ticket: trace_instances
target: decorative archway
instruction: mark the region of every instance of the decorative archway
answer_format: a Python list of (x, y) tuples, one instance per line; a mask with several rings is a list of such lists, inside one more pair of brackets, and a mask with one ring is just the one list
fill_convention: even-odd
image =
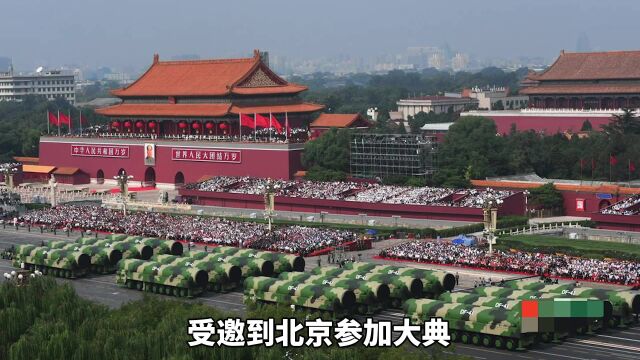
[(598, 206), (599, 210), (601, 210), (610, 206), (612, 204), (607, 200), (601, 200)]
[(184, 174), (180, 171), (176, 173), (174, 179), (174, 183), (176, 188), (181, 187), (184, 185), (185, 181)]
[(99, 184), (104, 184), (104, 171), (101, 169), (100, 168), (97, 172), (96, 177), (96, 183)]
[(156, 176), (154, 168), (150, 167), (149, 167), (145, 170), (144, 179), (144, 186), (147, 187), (155, 187)]

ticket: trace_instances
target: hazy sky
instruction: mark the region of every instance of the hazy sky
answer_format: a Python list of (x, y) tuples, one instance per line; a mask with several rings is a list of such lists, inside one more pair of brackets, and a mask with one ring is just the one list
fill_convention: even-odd
[(0, 6), (0, 56), (11, 57), (17, 69), (32, 69), (39, 65), (52, 66), (71, 64), (136, 69), (145, 67), (151, 62), (153, 53), (158, 52), (163, 59), (182, 54), (197, 54), (204, 57), (245, 56), (255, 48), (267, 50), (272, 54), (300, 58), (310, 58), (345, 54), (363, 57), (402, 52), (406, 47), (449, 44), (451, 48), (480, 57), (495, 57), (538, 56), (553, 58), (563, 49), (574, 50), (580, 33), (586, 34), (593, 50), (640, 49), (640, 22), (636, 19), (640, 11), (640, 1), (636, 0), (401, 0), (230, 0), (225, 1), (211, 0), (3, 0)]

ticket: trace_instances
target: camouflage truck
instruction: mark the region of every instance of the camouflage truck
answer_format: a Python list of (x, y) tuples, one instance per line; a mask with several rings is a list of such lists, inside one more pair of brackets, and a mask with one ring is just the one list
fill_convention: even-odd
[(563, 284), (546, 284), (540, 281), (524, 280), (526, 281), (508, 281), (506, 284), (511, 288), (535, 290), (544, 293), (554, 293), (573, 296), (583, 298), (592, 298), (610, 302), (613, 308), (613, 316), (608, 325), (611, 326), (625, 326), (638, 321), (637, 317), (640, 312), (640, 291), (622, 290), (614, 290), (598, 289), (579, 286), (574, 282)]
[[(511, 299), (524, 300), (550, 299), (561, 298), (577, 298), (577, 297), (569, 294), (557, 293), (547, 293), (538, 291), (526, 290), (520, 290), (495, 286), (491, 286), (489, 287), (477, 287), (472, 290), (472, 294), (479, 296), (495, 297)], [(596, 316), (592, 319), (589, 319), (589, 323), (586, 329), (583, 329), (579, 327), (575, 328), (577, 333), (584, 331), (588, 333), (608, 326), (613, 318), (613, 307), (610, 301), (606, 300), (602, 300), (602, 317)], [(585, 298), (591, 300), (600, 300), (595, 298)]]
[(227, 263), (238, 266), (241, 270), (242, 276), (244, 278), (251, 276), (273, 276), (274, 263), (269, 260), (260, 259), (243, 254), (239, 255), (227, 255), (219, 253), (195, 252), (187, 252), (185, 256), (200, 260), (213, 261), (221, 263)]
[(198, 269), (191, 266), (182, 266), (164, 265), (158, 262), (138, 260), (136, 259), (125, 259), (120, 262), (116, 279), (116, 283), (123, 286), (156, 293), (181, 297), (192, 297), (202, 294), (208, 287), (209, 279), (207, 271)]
[(381, 283), (387, 285), (390, 291), (390, 301), (389, 305), (394, 308), (401, 308), (404, 301), (410, 298), (420, 298), (423, 294), (423, 284), (421, 280), (408, 276), (401, 276), (385, 273), (373, 273), (365, 271), (349, 270), (333, 267), (317, 267), (312, 272), (313, 274), (327, 276), (337, 278), (351, 278), (366, 281), (371, 281)]
[(342, 288), (338, 288), (325, 285), (307, 284), (293, 281), (282, 280), (266, 277), (250, 277), (245, 280), (245, 300), (255, 301), (258, 303), (273, 303), (285, 305), (293, 305), (298, 307), (319, 310), (333, 313), (336, 316), (352, 313), (354, 307), (356, 303), (356, 297), (353, 291)]
[(178, 241), (172, 240), (165, 240), (157, 238), (142, 238), (134, 241), (153, 247), (154, 255), (163, 254), (169, 254), (179, 256), (183, 255), (184, 249), (183, 244)]
[(236, 255), (241, 253), (250, 254), (249, 256), (261, 259), (272, 261), (274, 265), (274, 273), (279, 274), (285, 272), (295, 271), (300, 272), (304, 271), (305, 265), (305, 261), (303, 257), (295, 255), (278, 253), (277, 252), (261, 251), (250, 249), (241, 249), (234, 247), (218, 246), (212, 248), (212, 253), (221, 253), (227, 255)]
[(443, 271), (420, 269), (408, 267), (392, 266), (388, 265), (376, 264), (365, 262), (348, 262), (343, 265), (345, 269), (371, 272), (372, 273), (385, 273), (393, 275), (413, 277), (422, 281), (423, 285), (424, 296), (433, 298), (444, 292), (453, 290), (456, 284), (456, 280), (454, 275)]
[(520, 310), (506, 310), (501, 308), (477, 306), (462, 304), (448, 303), (436, 300), (426, 299), (410, 299), (405, 302), (403, 307), (406, 314), (414, 323), (421, 324), (433, 317), (438, 317), (448, 322), (450, 336), (452, 341), (460, 341), (466, 344), (471, 343), (476, 345), (493, 346), (510, 350), (523, 350), (535, 343), (538, 334), (537, 321), (535, 324), (522, 317)]
[(207, 260), (206, 257), (199, 259), (188, 257), (182, 257), (165, 254), (153, 256), (152, 260), (166, 265), (185, 266), (190, 266), (202, 270), (207, 271), (209, 276), (209, 285), (208, 289), (217, 292), (226, 292), (235, 289), (242, 279), (241, 274), (241, 270), (238, 266), (226, 263), (222, 263), (212, 260)]
[(135, 259), (149, 260), (153, 255), (153, 249), (151, 246), (135, 242), (135, 240), (123, 240), (119, 241), (108, 239), (102, 239), (100, 240), (92, 238), (79, 238), (76, 242), (82, 245), (91, 245), (119, 250), (122, 254), (122, 258), (127, 259), (137, 258)]
[(356, 297), (357, 309), (356, 311), (361, 314), (372, 314), (388, 306), (390, 293), (389, 286), (380, 282), (366, 281), (350, 278), (341, 278), (318, 275), (314, 275), (310, 273), (292, 272), (287, 272), (280, 274), (279, 279), (284, 280), (301, 282), (313, 284), (326, 285), (347, 289), (353, 291)]
[(47, 245), (51, 248), (56, 249), (66, 249), (75, 251), (79, 251), (88, 255), (91, 257), (91, 262), (90, 271), (101, 274), (106, 274), (115, 272), (117, 268), (117, 263), (122, 257), (122, 253), (120, 250), (111, 248), (92, 245), (81, 245), (77, 243), (72, 243), (65, 241), (49, 241)]
[(31, 245), (18, 245), (16, 248), (16, 257), (13, 265), (30, 271), (37, 270), (43, 273), (59, 277), (72, 278), (80, 277), (86, 275), (91, 264), (91, 260), (90, 256), (81, 252), (64, 249), (53, 249), (46, 247), (39, 247)]
[[(547, 342), (552, 340), (557, 341), (577, 334), (592, 333), (594, 330), (602, 328), (603, 324), (607, 318), (606, 312), (604, 309), (604, 302), (596, 300), (580, 299), (579, 298), (569, 299), (562, 295), (558, 296), (552, 296), (557, 294), (542, 294), (551, 296), (546, 296), (536, 299), (541, 301), (540, 307), (549, 310), (548, 312), (543, 311), (538, 315), (540, 336), (543, 341)], [(437, 299), (449, 303), (458, 303), (479, 306), (502, 308), (508, 310), (517, 309), (523, 300), (531, 300), (527, 298), (523, 299), (517, 299), (494, 297), (486, 297), (475, 294), (457, 292), (459, 293), (444, 293)], [(560, 298), (576, 302), (590, 301), (592, 303), (574, 304), (574, 307), (581, 305), (588, 307), (594, 310), (600, 305), (600, 311), (593, 311), (580, 314), (576, 311), (572, 315), (570, 311), (571, 319), (567, 319), (565, 314), (561, 311), (556, 311), (561, 309), (560, 304), (553, 306), (542, 303), (546, 301), (553, 301), (554, 298)]]

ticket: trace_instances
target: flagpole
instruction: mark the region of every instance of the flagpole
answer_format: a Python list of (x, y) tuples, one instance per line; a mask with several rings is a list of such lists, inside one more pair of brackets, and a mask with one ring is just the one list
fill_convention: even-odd
[(238, 117), (239, 123), (239, 132), (240, 142), (242, 142), (242, 115), (240, 111), (239, 114), (239, 119)]
[(271, 132), (272, 126), (272, 114), (270, 110), (269, 125), (269, 142), (273, 141), (272, 140), (272, 130)]
[(285, 112), (285, 138), (286, 142), (288, 142), (289, 128), (288, 116), (288, 112)]
[(258, 141), (257, 140), (257, 113), (254, 113), (254, 142)]
[(47, 110), (46, 116), (47, 126), (47, 134), (50, 135), (50, 126), (49, 113), (51, 113)]
[(68, 111), (69, 121), (68, 130), (69, 134), (71, 134), (72, 128), (72, 119), (70, 113), (70, 108)]
[(57, 116), (58, 128), (58, 136), (61, 136), (60, 131), (60, 112), (58, 109), (57, 113), (58, 117)]
[(82, 136), (82, 117), (81, 110), (79, 107), (79, 120), (80, 132), (80, 136)]

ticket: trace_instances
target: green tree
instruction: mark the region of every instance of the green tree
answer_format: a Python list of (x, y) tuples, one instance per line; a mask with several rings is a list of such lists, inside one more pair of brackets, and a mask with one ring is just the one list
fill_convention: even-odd
[(346, 129), (336, 129), (335, 128), (326, 132), (321, 136), (313, 140), (306, 143), (302, 159), (303, 165), (310, 171), (306, 174), (311, 178), (326, 177), (327, 174), (334, 175), (344, 178), (349, 170), (349, 148), (350, 130)]
[[(439, 176), (438, 181), (442, 183), (451, 182), (461, 182), (465, 177), (465, 171), (469, 171), (470, 178), (475, 179), (491, 176), (502, 175), (508, 173), (508, 163), (505, 151), (505, 139), (496, 135), (497, 131), (495, 124), (492, 120), (482, 117), (462, 117), (451, 126), (439, 150), (438, 157), (441, 165), (439, 171), (445, 174), (446, 178)], [(458, 180), (447, 180), (447, 177), (458, 177)]]
[(633, 134), (640, 134), (640, 120), (633, 110), (629, 109), (624, 109), (622, 114), (618, 114), (614, 115), (611, 123), (603, 126), (604, 131), (611, 136), (617, 136)]
[(564, 205), (564, 200), (561, 192), (555, 187), (553, 183), (548, 183), (536, 188), (531, 190), (530, 195), (530, 203), (534, 206), (542, 209), (549, 210), (563, 209)]
[(592, 131), (593, 129), (593, 127), (590, 121), (588, 119), (584, 121), (581, 128), (581, 131)]

